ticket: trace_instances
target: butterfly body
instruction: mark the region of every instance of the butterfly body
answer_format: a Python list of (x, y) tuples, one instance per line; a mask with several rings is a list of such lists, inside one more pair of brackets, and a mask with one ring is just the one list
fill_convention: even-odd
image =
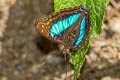
[(66, 8), (61, 10), (58, 12), (52, 14), (46, 18), (42, 20), (36, 19), (34, 24), (35, 24), (36, 29), (40, 32), (40, 34), (54, 42), (63, 44), (65, 48), (65, 50), (69, 49), (76, 50), (85, 45), (85, 41), (87, 38), (89, 34), (90, 28), (90, 22), (89, 9), (86, 9), (81, 6), (77, 7), (71, 8)]

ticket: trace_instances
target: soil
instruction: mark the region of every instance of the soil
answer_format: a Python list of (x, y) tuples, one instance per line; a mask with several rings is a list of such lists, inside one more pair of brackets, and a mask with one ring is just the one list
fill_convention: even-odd
[[(52, 42), (41, 36), (37, 30), (35, 29), (33, 24), (36, 17), (44, 18), (53, 12), (53, 0), (4, 0), (0, 0), (0, 80), (65, 80), (66, 76), (65, 69), (65, 65), (66, 63), (64, 59), (64, 55), (62, 53), (59, 49), (59, 45)], [(90, 47), (88, 52), (86, 55), (86, 61), (79, 76), (78, 75), (78, 80), (120, 80), (120, 1), (118, 0), (111, 0), (108, 6), (107, 5), (106, 15), (104, 18), (103, 29), (100, 35), (97, 36), (97, 37), (90, 40)], [(73, 66), (71, 62), (71, 58), (68, 61), (67, 78), (68, 80), (72, 80), (73, 78)]]

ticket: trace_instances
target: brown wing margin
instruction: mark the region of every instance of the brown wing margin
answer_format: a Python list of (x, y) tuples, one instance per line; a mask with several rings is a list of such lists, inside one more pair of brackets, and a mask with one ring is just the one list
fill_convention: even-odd
[(45, 26), (45, 25), (41, 23), (39, 19), (36, 19), (34, 23), (35, 28), (39, 31), (42, 36), (45, 37), (50, 40), (57, 43), (63, 43), (63, 40), (59, 38), (55, 37), (56, 38), (52, 38), (49, 33), (50, 27), (49, 26)]

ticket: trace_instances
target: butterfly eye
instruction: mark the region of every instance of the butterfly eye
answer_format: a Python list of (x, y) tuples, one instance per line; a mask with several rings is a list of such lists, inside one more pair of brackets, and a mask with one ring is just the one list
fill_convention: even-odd
[(82, 10), (84, 9), (80, 8), (80, 12), (84, 11)]

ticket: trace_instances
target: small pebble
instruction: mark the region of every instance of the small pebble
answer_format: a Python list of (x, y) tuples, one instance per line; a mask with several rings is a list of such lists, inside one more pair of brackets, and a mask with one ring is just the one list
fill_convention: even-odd
[(1, 80), (8, 80), (6, 76), (2, 76)]
[(114, 18), (110, 20), (110, 26), (111, 30), (117, 33), (120, 33), (120, 18), (118, 17), (119, 18)]

